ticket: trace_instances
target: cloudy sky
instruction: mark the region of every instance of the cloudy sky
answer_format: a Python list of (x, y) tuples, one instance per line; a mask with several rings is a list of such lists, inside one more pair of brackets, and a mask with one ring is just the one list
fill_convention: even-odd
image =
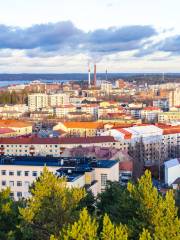
[(103, 73), (107, 67), (109, 72), (180, 72), (180, 0), (28, 0), (0, 0), (0, 73), (19, 73), (23, 72), (46, 73), (53, 73), (86, 72), (88, 63), (92, 66), (96, 62), (98, 71)]

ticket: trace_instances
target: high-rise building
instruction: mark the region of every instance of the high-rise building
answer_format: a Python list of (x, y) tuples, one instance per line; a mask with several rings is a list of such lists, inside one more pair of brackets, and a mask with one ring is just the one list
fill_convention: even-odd
[(180, 88), (177, 88), (177, 89), (170, 92), (169, 95), (169, 105), (170, 107), (179, 106), (180, 104)]
[(32, 94), (28, 95), (28, 105), (29, 111), (34, 111), (39, 110), (48, 106), (48, 95), (43, 93), (34, 93), (36, 94)]
[(69, 95), (64, 93), (58, 93), (56, 94), (52, 94), (48, 96), (49, 98), (49, 105), (53, 107), (56, 106), (64, 105), (69, 104)]

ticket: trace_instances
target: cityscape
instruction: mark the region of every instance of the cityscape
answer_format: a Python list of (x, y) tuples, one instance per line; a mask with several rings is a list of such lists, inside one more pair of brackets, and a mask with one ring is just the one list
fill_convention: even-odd
[[(5, 240), (180, 240), (180, 84), (179, 57), (180, 29), (175, 23), (170, 26), (165, 13), (170, 3), (164, 0), (164, 13), (159, 17), (155, 11), (154, 18), (160, 18), (161, 29), (155, 23), (142, 0), (137, 0), (132, 4), (139, 14), (140, 5), (148, 15), (147, 20), (143, 13), (140, 20), (145, 24), (139, 24), (138, 15), (134, 21), (122, 12), (128, 10), (131, 1), (99, 1), (85, 4), (82, 0), (77, 0), (78, 6), (71, 0), (61, 3), (56, 0), (53, 7), (49, 0), (44, 1), (44, 8), (38, 15), (34, 13), (35, 21), (25, 17), (25, 13), (30, 17), (36, 4), (40, 7), (42, 1), (19, 5), (21, 0), (15, 0), (17, 8), (13, 14), (7, 12), (7, 5), (0, 2), (4, 11), (0, 20), (0, 76), (0, 239)], [(87, 12), (87, 16), (95, 17), (82, 22), (85, 17), (80, 8), (95, 12)], [(114, 15), (118, 11), (123, 15), (122, 25)], [(174, 19), (179, 16), (176, 10), (179, 3), (175, 0)], [(148, 3), (149, 9), (156, 5), (154, 0)], [(58, 13), (56, 7), (60, 9), (62, 15), (57, 22)], [(161, 8), (163, 4), (161, 0), (157, 4), (157, 9)], [(44, 10), (51, 9), (54, 17)], [(98, 9), (102, 15), (101, 22), (98, 17)], [(68, 21), (64, 14), (69, 11)], [(24, 11), (19, 18), (20, 10)], [(109, 23), (106, 17), (109, 12)], [(88, 31), (85, 24), (89, 24)]]

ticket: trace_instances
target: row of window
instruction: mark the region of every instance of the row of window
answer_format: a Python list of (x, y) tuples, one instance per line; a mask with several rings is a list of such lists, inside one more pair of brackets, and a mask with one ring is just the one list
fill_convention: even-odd
[(37, 177), (38, 174), (37, 171), (31, 171), (33, 172), (27, 171), (13, 171), (1, 170), (1, 175), (6, 176), (4, 175), (15, 176), (13, 175), (20, 176), (30, 176)]
[[(23, 194), (23, 193), (19, 191), (17, 192), (11, 192), (10, 194), (11, 198), (15, 198), (13, 197), (17, 196), (17, 198), (22, 198)], [(24, 192), (24, 197), (28, 197), (29, 195), (29, 194), (27, 191), (25, 194)]]
[(7, 186), (12, 187), (16, 186), (19, 187), (23, 186), (28, 187), (30, 186), (30, 182), (29, 181), (25, 181), (24, 183), (21, 181), (16, 181), (18, 182), (13, 181), (9, 181), (9, 185), (8, 182), (6, 180), (2, 180), (1, 183), (2, 186)]
[[(1, 147), (5, 147), (10, 148), (8, 147), (14, 148), (15, 146), (15, 148), (19, 147), (19, 148), (23, 147), (27, 148), (31, 146), (29, 145), (17, 145), (11, 144), (13, 145), (1, 145)], [(51, 147), (49, 148), (55, 147), (56, 148), (59, 146), (57, 145), (46, 145), (46, 147)]]

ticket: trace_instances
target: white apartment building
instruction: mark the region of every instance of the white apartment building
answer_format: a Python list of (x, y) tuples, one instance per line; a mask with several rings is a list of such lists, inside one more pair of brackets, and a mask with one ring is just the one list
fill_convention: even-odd
[(170, 92), (169, 95), (169, 106), (171, 107), (175, 107), (180, 105), (180, 87), (178, 88), (177, 89)]
[[(84, 187), (91, 190), (95, 196), (104, 190), (108, 181), (119, 181), (119, 165), (118, 161), (112, 160), (101, 160), (97, 161), (84, 159), (65, 158), (39, 157), (0, 157), (0, 190), (10, 186), (11, 192), (11, 196), (16, 200), (22, 198), (26, 198), (30, 197), (29, 191), (29, 186), (39, 177), (43, 170), (45, 165), (51, 173), (55, 174), (59, 177), (66, 176), (67, 180), (67, 187)], [(85, 162), (86, 166), (87, 167), (83, 167)]]
[(42, 108), (46, 108), (48, 105), (48, 95), (44, 93), (34, 93), (36, 94), (32, 94), (28, 95), (28, 105), (29, 111), (33, 112), (31, 111), (41, 110)]
[(54, 113), (57, 117), (62, 118), (66, 117), (67, 115), (68, 114), (72, 112), (76, 112), (76, 107), (70, 104), (68, 105), (62, 105), (58, 107), (55, 107), (54, 109)]
[(170, 187), (176, 180), (176, 179), (180, 178), (180, 159), (179, 159), (175, 158), (177, 159), (172, 159), (168, 161), (167, 160), (164, 164), (165, 168), (165, 183), (169, 185)]
[(126, 128), (111, 129), (101, 134), (101, 135), (114, 137), (116, 141), (115, 145), (120, 149), (125, 150), (134, 158), (136, 158), (146, 164), (156, 165), (165, 161), (176, 157), (180, 157), (180, 126), (161, 126), (148, 125), (144, 126), (137, 126)]
[(94, 137), (74, 137), (66, 138), (68, 137), (62, 138), (15, 138), (0, 138), (0, 155), (19, 156), (50, 156), (50, 155), (55, 157), (64, 156), (63, 154), (66, 148), (72, 148), (77, 147), (80, 145), (84, 147), (95, 146), (111, 147), (115, 141), (113, 137), (109, 137), (98, 136)]
[(54, 94), (48, 95), (49, 101), (49, 106), (53, 107), (62, 105), (66, 105), (69, 104), (69, 95), (64, 93), (56, 93), (58, 94)]
[(153, 100), (153, 106), (156, 107), (157, 107), (163, 110), (168, 110), (169, 108), (169, 100), (165, 98), (163, 98), (159, 99)]
[(160, 108), (156, 107), (147, 107), (141, 110), (141, 119), (149, 123), (157, 122), (158, 120), (158, 114), (162, 112), (162, 110)]
[(100, 85), (101, 89), (101, 91), (107, 93), (105, 94), (110, 94), (110, 93), (112, 90), (112, 83), (107, 81), (102, 81)]

